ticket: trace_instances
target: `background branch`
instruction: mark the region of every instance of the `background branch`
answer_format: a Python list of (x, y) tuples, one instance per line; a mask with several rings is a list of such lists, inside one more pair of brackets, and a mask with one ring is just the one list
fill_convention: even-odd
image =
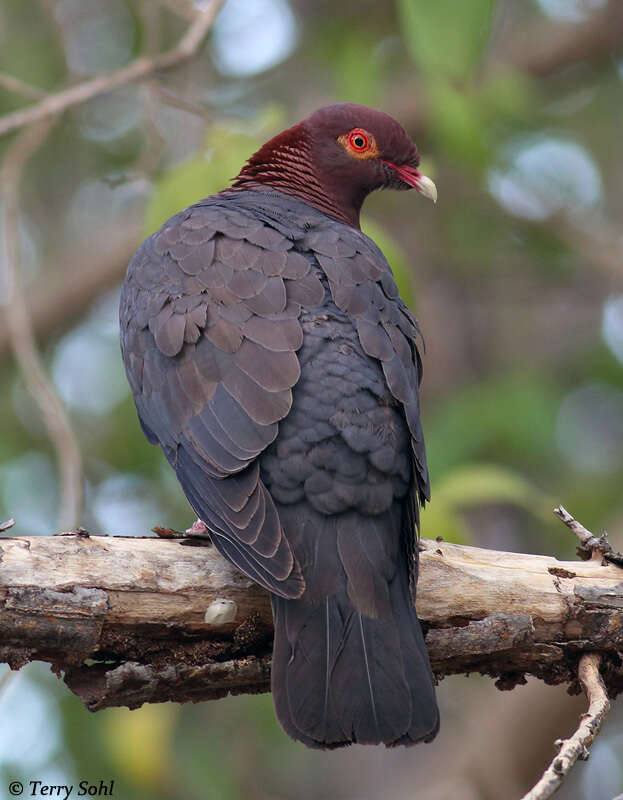
[[(89, 270), (84, 269), (84, 251), (74, 251), (64, 256), (61, 274), (57, 272), (43, 274), (29, 290), (26, 299), (27, 311), (34, 336), (38, 339), (68, 328), (82, 317), (98, 296), (110, 289), (121, 281), (136, 247), (140, 231), (129, 223), (126, 230), (120, 226), (115, 235), (105, 246), (93, 248), (89, 255)], [(3, 317), (0, 321), (0, 360), (4, 357), (11, 348), (7, 321)], [(62, 528), (72, 528), (63, 524)]]
[[(6, 314), (6, 336), (29, 391), (38, 405), (56, 452), (60, 475), (60, 502), (58, 518), (59, 527), (66, 529), (76, 527), (83, 510), (82, 461), (79, 447), (62, 403), (46, 373), (36, 347), (35, 334), (20, 277), (20, 233), (19, 190), (24, 167), (45, 139), (58, 114), (99, 94), (183, 62), (193, 56), (204, 40), (224, 0), (212, 0), (207, 9), (196, 13), (194, 20), (176, 47), (166, 53), (138, 59), (123, 69), (50, 95), (44, 93), (4, 73), (0, 73), (0, 86), (33, 98), (42, 98), (34, 106), (0, 117), (0, 134), (26, 126), (6, 150), (1, 172), (2, 186), (1, 190), (4, 251), (2, 261), (5, 287), (8, 300)], [(87, 281), (87, 296), (94, 296), (108, 279), (109, 270), (90, 270), (88, 274), (99, 279)], [(117, 266), (107, 249), (106, 267), (112, 263), (115, 270)], [(72, 280), (70, 294), (76, 299), (76, 285)], [(45, 293), (45, 307), (51, 310), (50, 297)], [(62, 286), (63, 297), (68, 290)]]
[(143, 79), (160, 70), (169, 69), (190, 59), (197, 51), (204, 40), (224, 0), (212, 0), (208, 8), (197, 13), (194, 21), (189, 27), (177, 46), (168, 52), (150, 57), (141, 57), (119, 70), (47, 96), (39, 102), (27, 108), (0, 117), (0, 136), (29, 124), (63, 112), (72, 107), (131, 82)]
[(22, 286), (20, 270), (20, 227), (19, 196), (20, 184), (24, 168), (30, 158), (43, 142), (54, 122), (54, 118), (48, 118), (23, 130), (7, 149), (0, 174), (0, 191), (2, 213), (3, 247), (2, 261), (7, 302), (5, 312), (7, 336), (27, 388), (38, 406), (55, 450), (59, 467), (60, 499), (58, 522), (60, 527), (74, 527), (79, 521), (83, 506), (82, 463), (80, 449), (63, 404), (46, 372), (36, 347), (34, 334)]
[(618, 0), (611, 0), (602, 8), (592, 14), (589, 20), (580, 25), (570, 26), (565, 30), (554, 30), (554, 26), (540, 24), (537, 29), (532, 28), (521, 33), (513, 30), (513, 35), (504, 37), (497, 49), (499, 57), (524, 72), (539, 77), (546, 77), (573, 64), (580, 62), (598, 62), (610, 57), (611, 50), (620, 50), (623, 42), (623, 7)]
[(44, 91), (6, 73), (0, 71), (0, 87), (14, 93), (19, 94), (28, 99), (33, 100), (42, 100), (47, 95)]

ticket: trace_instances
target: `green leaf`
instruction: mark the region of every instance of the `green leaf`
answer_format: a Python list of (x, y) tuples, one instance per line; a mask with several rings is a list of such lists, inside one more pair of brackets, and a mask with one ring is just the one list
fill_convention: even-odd
[(494, 0), (398, 0), (398, 9), (404, 34), (412, 57), (420, 69), (428, 73), (464, 82), (468, 80), (480, 62), (483, 48), (489, 33)]
[[(335, 63), (333, 72), (335, 76), (336, 97), (341, 100), (375, 107), (381, 99), (383, 78), (383, 65), (379, 63), (378, 53), (375, 53), (375, 39), (368, 33), (357, 29), (344, 37), (334, 51), (334, 57)], [(362, 59), (362, 53), (366, 53), (367, 57)]]
[(432, 134), (438, 144), (451, 156), (459, 160), (481, 167), (485, 165), (490, 155), (490, 146), (488, 140), (486, 118), (476, 93), (467, 89), (459, 91), (444, 79), (431, 79), (429, 89), (433, 128)]
[(517, 472), (501, 465), (480, 463), (463, 466), (451, 471), (435, 486), (434, 493), (435, 502), (454, 510), (472, 508), (483, 505), (507, 503), (521, 507), (537, 516), (549, 519), (554, 504), (552, 499)]
[(440, 476), (468, 462), (493, 463), (501, 460), (522, 472), (537, 474), (541, 477), (556, 470), (560, 460), (556, 450), (555, 430), (558, 410), (562, 397), (560, 389), (542, 374), (521, 370), (462, 386), (455, 386), (450, 395), (427, 411), (425, 428), (431, 474)]
[(157, 705), (145, 705), (134, 711), (119, 708), (109, 709), (103, 719), (101, 730), (104, 744), (109, 756), (117, 768), (134, 783), (154, 790), (158, 788), (167, 775), (169, 769), (167, 755), (170, 749), (174, 726), (179, 715), (180, 708), (171, 702)]
[(527, 77), (519, 72), (507, 68), (498, 70), (479, 86), (479, 100), (488, 117), (492, 124), (498, 123), (505, 118), (520, 121), (525, 118), (527, 112), (540, 102), (533, 82)]

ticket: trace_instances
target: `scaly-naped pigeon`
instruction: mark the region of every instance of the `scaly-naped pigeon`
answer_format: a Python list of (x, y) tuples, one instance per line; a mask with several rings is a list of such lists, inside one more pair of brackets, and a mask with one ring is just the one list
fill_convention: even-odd
[(278, 717), (287, 734), (311, 747), (334, 748), (352, 743), (398, 745), (431, 740), (440, 727), (429, 660), (414, 606), (417, 571), (418, 509), (430, 496), (418, 397), (421, 369), (416, 321), (400, 297), (390, 267), (378, 247), (359, 228), (359, 212), (366, 195), (377, 188), (414, 189), (436, 200), (435, 185), (418, 171), (419, 153), (403, 128), (387, 114), (354, 104), (327, 105), (266, 143), (242, 169), (232, 186), (179, 212), (143, 243), (130, 263), (122, 293), (120, 315), (123, 358), (143, 430), (150, 442), (161, 446), (188, 499), (219, 552), (271, 593), (275, 630), (271, 685)]

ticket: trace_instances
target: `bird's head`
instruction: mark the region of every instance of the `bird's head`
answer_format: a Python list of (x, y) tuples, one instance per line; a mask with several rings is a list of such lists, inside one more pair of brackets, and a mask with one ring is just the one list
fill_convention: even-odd
[(419, 159), (417, 148), (401, 125), (388, 114), (356, 104), (344, 103), (320, 108), (300, 123), (273, 138), (251, 157), (236, 179), (233, 187), (237, 189), (265, 186), (295, 195), (311, 205), (354, 226), (359, 228), (359, 213), (365, 197), (372, 191), (382, 188), (413, 189), (436, 202), (437, 194), (435, 183), (418, 171)]

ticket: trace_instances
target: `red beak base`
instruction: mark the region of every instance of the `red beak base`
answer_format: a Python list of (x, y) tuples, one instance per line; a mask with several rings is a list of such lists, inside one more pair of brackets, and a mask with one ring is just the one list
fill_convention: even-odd
[(418, 169), (410, 165), (396, 165), (388, 161), (383, 161), (394, 170), (402, 181), (408, 185), (414, 188), (421, 194), (436, 203), (437, 199), (437, 190), (433, 181), (426, 176), (420, 173)]

